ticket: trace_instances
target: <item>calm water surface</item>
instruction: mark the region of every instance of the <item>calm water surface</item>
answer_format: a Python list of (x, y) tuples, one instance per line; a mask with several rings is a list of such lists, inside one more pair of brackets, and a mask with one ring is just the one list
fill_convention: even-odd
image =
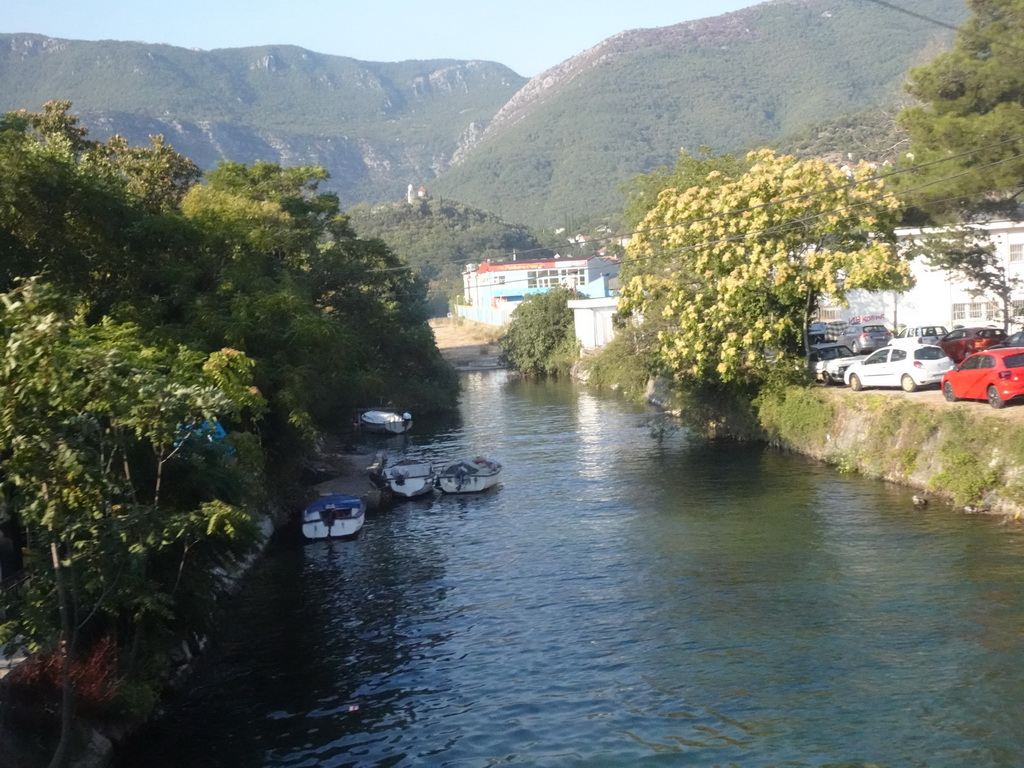
[(760, 448), (702, 444), (632, 405), (560, 382), (521, 382), (498, 372), (468, 375), (458, 421), (419, 428), (404, 444), (408, 454), (438, 459), (482, 453), (504, 462), (504, 485), (483, 495), (406, 502), (370, 515), (359, 539), (349, 542), (277, 541), (230, 606), (226, 627), (196, 674), (192, 692), (118, 755), (120, 766), (201, 768), (443, 766), (720, 766), (979, 767), (1024, 765), (1024, 647), (1024, 537), (1020, 530), (942, 509), (912, 510), (909, 490), (859, 478)]

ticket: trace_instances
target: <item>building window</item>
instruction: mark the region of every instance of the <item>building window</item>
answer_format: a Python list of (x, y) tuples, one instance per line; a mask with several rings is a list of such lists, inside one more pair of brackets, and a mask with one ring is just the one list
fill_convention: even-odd
[(585, 275), (585, 270), (581, 268), (572, 269), (550, 269), (527, 271), (527, 284), (529, 288), (546, 288), (555, 287), (572, 282), (577, 285), (582, 283)]
[(1009, 263), (1015, 263), (1024, 262), (1024, 243), (1009, 243)]
[(1015, 299), (1011, 301), (1011, 310), (1012, 316), (1010, 320), (1015, 322), (1019, 322), (1021, 318), (1024, 318), (1024, 299)]
[(952, 304), (951, 319), (954, 323), (966, 321), (992, 321), (1001, 322), (1001, 313), (997, 304), (990, 301), (978, 301), (967, 303), (956, 303)]

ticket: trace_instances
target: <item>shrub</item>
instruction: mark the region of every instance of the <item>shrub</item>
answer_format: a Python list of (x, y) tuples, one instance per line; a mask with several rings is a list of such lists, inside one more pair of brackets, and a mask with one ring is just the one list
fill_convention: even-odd
[(499, 341), (502, 363), (509, 367), (526, 374), (539, 375), (546, 374), (555, 375), (568, 373), (578, 356), (578, 342), (575, 336), (573, 312), (567, 305), (568, 300), (576, 297), (576, 293), (566, 288), (556, 288), (547, 292), (528, 296), (514, 312), (508, 329)]

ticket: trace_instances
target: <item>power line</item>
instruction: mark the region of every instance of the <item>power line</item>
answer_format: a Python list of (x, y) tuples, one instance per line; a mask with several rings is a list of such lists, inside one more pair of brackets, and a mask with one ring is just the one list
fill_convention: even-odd
[[(688, 226), (705, 221), (755, 211), (775, 205), (779, 205), (827, 193), (859, 184), (877, 183), (902, 174), (916, 172), (943, 163), (959, 159), (1015, 142), (1024, 141), (1024, 135), (1019, 135), (990, 144), (934, 160), (898, 169), (850, 183), (840, 183), (783, 198), (768, 201), (757, 205), (715, 213), (708, 216), (685, 220), (591, 240), (592, 244), (641, 235), (682, 226)], [(921, 186), (891, 194), (905, 194), (965, 175), (1020, 157), (1016, 155), (1011, 157), (933, 181)], [(368, 270), (368, 272), (387, 272), (414, 269), (410, 266)], [(516, 255), (551, 250), (546, 248), (517, 250)]]
[[(876, 201), (862, 202), (825, 211), (821, 211), (809, 216), (793, 219), (764, 229), (750, 231), (718, 239), (665, 250), (651, 256), (631, 258), (628, 263), (633, 264), (660, 259), (675, 254), (679, 254), (732, 242), (739, 242), (748, 238), (778, 232), (797, 224), (809, 222), (822, 217), (874, 204)], [(1019, 153), (1010, 157), (1001, 159), (978, 167), (940, 178), (912, 188), (892, 192), (882, 196), (878, 200), (906, 195), (924, 188), (949, 181), (1007, 162), (1024, 158), (1024, 153)], [(761, 208), (766, 205), (761, 205), (750, 208), (725, 212), (711, 216), (692, 219), (647, 231), (691, 224), (709, 220), (723, 216)], [(817, 190), (812, 193), (807, 193), (782, 200), (774, 201), (768, 204), (777, 204), (794, 199), (798, 199), (827, 190)], [(521, 278), (517, 280), (506, 281), (503, 285), (515, 285), (529, 282), (529, 278)], [(920, 166), (932, 165), (933, 162)]]
[(959, 31), (959, 26), (930, 17), (893, 4), (884, 0), (865, 0), (875, 4), (908, 16), (954, 31)]
[[(1024, 53), (1024, 48), (1003, 40), (964, 29), (959, 26), (897, 5), (886, 0), (865, 0), (895, 12), (965, 35), (990, 43), (1000, 45)], [(875, 177), (873, 179), (885, 179), (902, 173), (913, 172), (937, 163), (945, 162), (1008, 143), (1021, 140), (1024, 136), (1018, 136), (984, 147), (968, 151), (929, 162), (901, 169)], [(611, 241), (668, 228), (695, 223), (705, 219), (697, 219), (689, 221), (662, 225), (658, 227), (634, 231), (590, 240), (594, 244)], [(769, 202), (759, 206), (714, 214), (711, 218), (756, 210), (761, 207), (795, 200), (836, 189), (839, 185), (788, 198)], [(540, 247), (532, 249), (518, 250), (516, 255), (522, 255), (550, 251), (551, 248)], [(414, 267), (400, 267), (378, 270), (377, 271), (397, 271)]]
[(888, 9), (932, 24), (936, 26), (951, 30), (963, 36), (973, 38), (979, 41), (1004, 47), (1024, 53), (1024, 48), (1014, 43), (975, 31), (965, 29), (963, 25), (958, 26), (896, 5), (885, 0), (864, 0)]

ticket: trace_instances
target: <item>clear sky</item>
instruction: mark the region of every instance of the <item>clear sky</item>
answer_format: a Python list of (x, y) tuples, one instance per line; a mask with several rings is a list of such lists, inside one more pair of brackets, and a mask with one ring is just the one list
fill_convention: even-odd
[(0, 16), (0, 33), (35, 33), (76, 40), (128, 40), (207, 49), (290, 43), (316, 52), (372, 61), (397, 61), (409, 59), (483, 59), (505, 64), (522, 76), (533, 76), (624, 30), (666, 26), (693, 19), (711, 17), (757, 4), (751, 0), (641, 0), (634, 5), (630, 0), (367, 0), (358, 3), (344, 0), (185, 0), (171, 3), (150, 3), (137, 0), (5, 0)]

